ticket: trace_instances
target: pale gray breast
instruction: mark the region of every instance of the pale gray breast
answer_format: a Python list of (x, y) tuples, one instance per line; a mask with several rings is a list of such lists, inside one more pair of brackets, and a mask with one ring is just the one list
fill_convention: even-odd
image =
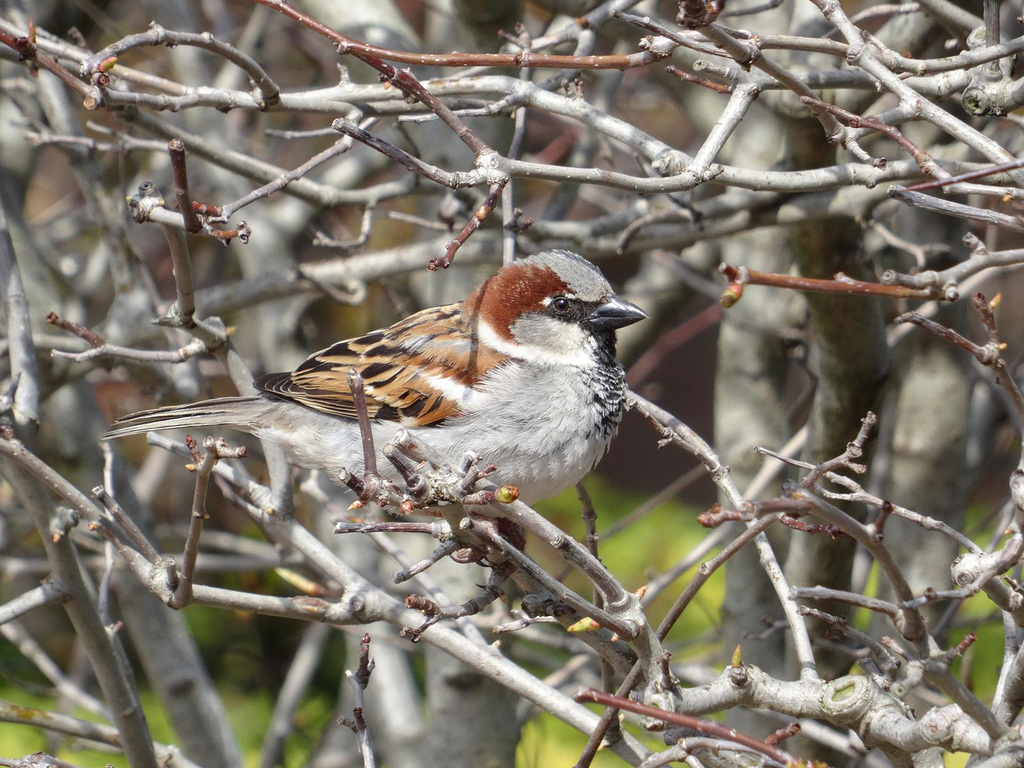
[(483, 387), (488, 396), (448, 427), (437, 430), (438, 438), (459, 455), (470, 448), (498, 466), (496, 481), (518, 484), (526, 501), (547, 497), (576, 482), (592, 469), (603, 454), (621, 419), (625, 381), (622, 367), (616, 363), (612, 366), (582, 368), (557, 365), (525, 365), (498, 372)]

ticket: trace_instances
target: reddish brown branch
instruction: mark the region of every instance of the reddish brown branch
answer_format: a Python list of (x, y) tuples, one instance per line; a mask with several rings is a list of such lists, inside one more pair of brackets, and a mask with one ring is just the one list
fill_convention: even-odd
[(883, 500), (878, 516), (872, 524), (877, 537), (882, 537), (885, 525), (887, 521), (892, 513), (894, 508), (892, 502), (887, 500)]
[(252, 235), (252, 231), (248, 224), (244, 221), (240, 221), (236, 229), (228, 230), (219, 230), (212, 227), (207, 227), (205, 233), (226, 245), (230, 243), (233, 239), (239, 239), (243, 244), (247, 244)]
[[(833, 104), (808, 96), (801, 96), (800, 101), (810, 106), (825, 110), (835, 115), (852, 128), (866, 128), (883, 133), (905, 150), (926, 173), (933, 175), (934, 164), (930, 155), (911, 141), (900, 131), (895, 127), (869, 117), (862, 116), (844, 109)], [(883, 166), (885, 161), (881, 159)]]
[(51, 311), (46, 318), (46, 322), (50, 324), (68, 331), (88, 342), (94, 349), (105, 345), (105, 340), (100, 335), (89, 329), (76, 323), (61, 318), (56, 313)]
[(771, 273), (723, 264), (719, 268), (731, 283), (719, 299), (722, 305), (728, 308), (736, 303), (741, 297), (744, 285), (759, 285), (811, 292), (869, 296), (881, 296), (893, 298), (934, 299), (939, 298), (938, 292), (931, 289), (921, 289), (856, 280), (838, 272), (832, 280)]
[(218, 217), (223, 216), (222, 207), (211, 204), (194, 201), (192, 203), (193, 210), (198, 214), (203, 216)]
[(355, 692), (355, 705), (352, 710), (353, 718), (342, 717), (338, 719), (338, 723), (351, 729), (360, 739), (359, 750), (364, 756), (364, 765), (375, 765), (370, 744), (367, 738), (367, 725), (364, 715), (364, 693), (375, 667), (375, 660), (369, 657), (370, 636), (367, 632), (360, 640), (360, 656), (358, 668), (355, 672), (347, 671), (346, 675), (352, 684)]
[(374, 667), (373, 661), (369, 656), (369, 648), (371, 640), (369, 633), (365, 633), (362, 638), (360, 644), (360, 661), (355, 676), (356, 681), (365, 688), (368, 683)]
[(0, 31), (0, 42), (15, 50), (21, 59), (28, 61), (51, 72), (82, 97), (84, 107), (89, 110), (95, 109), (101, 104), (94, 89), (84, 83), (63, 67), (54, 59), (38, 49), (35, 40), (35, 27), (31, 24), (28, 36), (17, 36)]
[(185, 144), (179, 139), (175, 138), (168, 141), (168, 152), (170, 159), (175, 195), (177, 199), (179, 210), (183, 217), (185, 229), (189, 234), (195, 234), (201, 230), (202, 224), (197, 214), (190, 196), (187, 173)]
[(1002, 345), (999, 339), (998, 327), (995, 318), (994, 310), (1001, 298), (998, 294), (990, 303), (983, 294), (979, 292), (972, 297), (972, 302), (981, 319), (983, 324), (988, 332), (990, 338), (990, 342), (998, 349), (1003, 349), (1006, 345)]
[(572, 69), (614, 69), (623, 70), (651, 64), (668, 56), (672, 50), (658, 48), (630, 54), (580, 56), (533, 53), (524, 50), (509, 54), (493, 53), (456, 53), (441, 54), (401, 51), (377, 46), (353, 39), (335, 31), (279, 0), (254, 0), (288, 16), (335, 43), (341, 54), (351, 54), (368, 63), (367, 58), (413, 65), (440, 67), (475, 67), (479, 66), (533, 68)]
[(424, 596), (410, 594), (405, 597), (405, 607), (416, 610), (428, 616), (435, 616), (441, 614), (441, 608), (436, 602)]
[(810, 524), (789, 515), (782, 515), (779, 519), (781, 523), (791, 528), (811, 535), (818, 534), (827, 535), (835, 541), (844, 535), (842, 530), (833, 525), (827, 524)]
[(765, 737), (764, 742), (771, 746), (775, 746), (785, 739), (796, 735), (801, 732), (802, 726), (798, 722), (793, 722), (779, 729)]
[(594, 689), (582, 689), (573, 696), (576, 702), (591, 702), (616, 708), (676, 725), (693, 729), (711, 736), (739, 744), (771, 758), (785, 765), (796, 764), (796, 758), (784, 750), (736, 730), (706, 719), (664, 710), (637, 703), (630, 699), (610, 694)]
[(665, 67), (665, 72), (673, 75), (682, 81), (692, 83), (723, 94), (732, 94), (734, 87), (733, 85), (721, 84), (683, 71), (672, 65)]
[(946, 186), (951, 184), (970, 181), (996, 174), (1018, 169), (1024, 167), (1024, 158), (986, 168), (967, 172), (946, 178), (927, 181), (907, 186), (905, 190), (920, 192)]

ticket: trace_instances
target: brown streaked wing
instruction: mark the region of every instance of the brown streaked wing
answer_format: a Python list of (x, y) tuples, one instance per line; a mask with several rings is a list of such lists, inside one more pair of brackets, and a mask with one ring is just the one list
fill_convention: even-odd
[(367, 409), (371, 418), (388, 421), (409, 421), (421, 425), (436, 425), (458, 413), (459, 406), (430, 383), (429, 377), (447, 378), (463, 386), (473, 386), (493, 367), (502, 363), (506, 357), (495, 351), (480, 347), (461, 314), (461, 305), (455, 304), (419, 312), (386, 329), (338, 343), (313, 355), (291, 373), (268, 374), (258, 378), (254, 385), (262, 392), (338, 417), (355, 418), (356, 414), (347, 380), (348, 371), (354, 367), (363, 376), (367, 397)]

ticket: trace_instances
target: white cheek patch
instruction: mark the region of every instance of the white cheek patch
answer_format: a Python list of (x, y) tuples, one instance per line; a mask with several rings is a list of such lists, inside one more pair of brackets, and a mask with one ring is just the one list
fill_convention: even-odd
[(532, 314), (521, 317), (512, 323), (510, 329), (518, 341), (507, 340), (499, 336), (484, 321), (479, 324), (480, 340), (489, 347), (516, 359), (533, 362), (582, 367), (590, 367), (596, 364), (594, 352), (596, 346), (593, 337), (576, 324), (568, 323), (538, 314)]

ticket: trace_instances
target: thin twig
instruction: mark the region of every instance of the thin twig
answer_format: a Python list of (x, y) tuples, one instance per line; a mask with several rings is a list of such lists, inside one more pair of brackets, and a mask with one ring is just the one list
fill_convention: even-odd
[(188, 183), (185, 144), (179, 139), (175, 138), (169, 141), (167, 147), (171, 165), (174, 190), (178, 205), (178, 209), (182, 214), (186, 232), (194, 234), (200, 231), (202, 225), (193, 206)]
[(444, 67), (473, 67), (480, 66), (570, 69), (614, 69), (619, 70), (648, 65), (668, 56), (672, 48), (661, 45), (640, 53), (607, 55), (579, 56), (533, 53), (523, 50), (510, 54), (482, 53), (425, 54), (394, 50), (358, 41), (328, 28), (277, 0), (254, 0), (296, 20), (335, 43), (342, 54), (351, 54), (379, 69), (373, 60), (393, 61), (404, 64)]
[(360, 430), (363, 451), (364, 465), (364, 474), (370, 478), (378, 478), (378, 472), (373, 434), (367, 407), (365, 388), (362, 377), (355, 368), (348, 370), (347, 380), (351, 392)]
[(491, 213), (498, 201), (505, 186), (508, 182), (508, 178), (504, 177), (497, 183), (492, 185), (486, 198), (479, 208), (475, 211), (473, 216), (456, 237), (447, 244), (444, 257), (431, 259), (428, 265), (428, 270), (435, 271), (440, 268), (447, 269), (455, 258), (455, 254)]
[(938, 198), (897, 185), (893, 185), (888, 192), (891, 197), (914, 207), (947, 215), (971, 221), (993, 224), (1017, 232), (1024, 232), (1024, 221), (1021, 217), (942, 199)]
[(97, 74), (107, 74), (118, 64), (117, 57), (135, 47), (164, 45), (169, 47), (182, 46), (192, 46), (204, 49), (234, 63), (248, 75), (257, 90), (257, 102), (261, 109), (268, 109), (280, 101), (280, 89), (258, 62), (232, 45), (216, 39), (208, 32), (198, 34), (166, 30), (155, 22), (151, 22), (149, 32), (128, 35), (81, 61), (81, 76), (94, 80)]
[(363, 760), (363, 768), (375, 768), (375, 758), (366, 721), (364, 717), (365, 697), (365, 691), (376, 663), (369, 655), (370, 635), (364, 634), (360, 643), (360, 658), (358, 667), (356, 671), (346, 670), (345, 674), (353, 688), (354, 696), (353, 718), (340, 718), (339, 722), (352, 730), (357, 738), (358, 748)]
[(45, 318), (46, 322), (68, 331), (88, 342), (94, 348), (102, 347), (106, 343), (102, 336), (87, 328), (71, 321), (60, 318), (56, 313), (51, 311)]

